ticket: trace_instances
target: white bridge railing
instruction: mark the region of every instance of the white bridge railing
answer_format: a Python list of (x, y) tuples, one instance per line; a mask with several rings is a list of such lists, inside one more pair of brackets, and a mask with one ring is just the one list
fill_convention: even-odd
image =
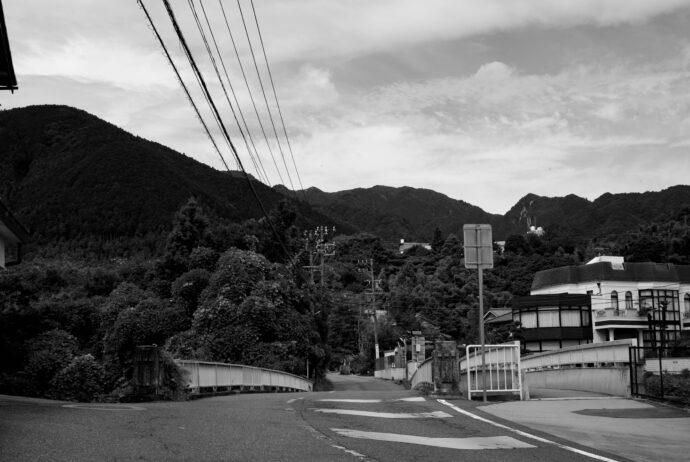
[(410, 378), (410, 385), (411, 389), (413, 389), (420, 384), (423, 383), (433, 384), (433, 358), (428, 358), (418, 366)]
[(557, 350), (529, 355), (522, 358), (522, 369), (527, 372), (551, 369), (582, 367), (623, 366), (629, 364), (629, 347), (637, 344), (636, 339), (625, 339), (612, 341), (567, 347)]
[(210, 392), (238, 389), (270, 390), (277, 391), (313, 391), (313, 383), (305, 378), (280, 371), (249, 366), (191, 360), (177, 360), (176, 362), (189, 373), (189, 387), (193, 393), (200, 393), (204, 391), (212, 391)]

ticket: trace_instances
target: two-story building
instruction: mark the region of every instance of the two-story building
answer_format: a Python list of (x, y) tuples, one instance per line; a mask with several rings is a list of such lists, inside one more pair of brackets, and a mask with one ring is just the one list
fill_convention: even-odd
[(28, 237), (28, 231), (17, 221), (4, 204), (0, 200), (0, 269), (3, 269), (10, 265), (19, 263), (21, 260), (21, 245), (25, 242)]
[[(639, 345), (650, 345), (658, 341), (667, 342), (678, 337), (681, 331), (690, 328), (690, 266), (647, 262), (625, 263), (623, 257), (600, 256), (584, 265), (561, 267), (537, 272), (533, 281), (530, 296), (516, 298), (513, 303), (513, 319), (521, 323), (528, 349), (538, 351), (560, 348), (570, 344), (610, 341), (620, 339), (637, 339)], [(567, 329), (569, 337), (563, 337), (566, 328), (578, 327), (582, 335), (578, 336), (576, 330)], [(580, 310), (579, 325), (574, 313)], [(587, 307), (589, 315), (582, 313), (583, 307)], [(579, 302), (571, 297), (584, 297)]]

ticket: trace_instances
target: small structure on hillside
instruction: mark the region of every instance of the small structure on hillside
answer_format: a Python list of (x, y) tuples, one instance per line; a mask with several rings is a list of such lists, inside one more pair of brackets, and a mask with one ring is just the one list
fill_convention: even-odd
[(25, 227), (14, 217), (2, 201), (0, 201), (0, 270), (7, 267), (21, 262), (21, 245), (26, 242), (29, 234)]

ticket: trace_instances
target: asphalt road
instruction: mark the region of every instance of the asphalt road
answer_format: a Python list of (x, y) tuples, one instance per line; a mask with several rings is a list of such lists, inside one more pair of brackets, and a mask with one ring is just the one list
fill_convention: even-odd
[[(458, 461), (594, 461), (592, 450), (524, 428), (522, 433), (477, 419), (473, 415), (498, 422), (498, 418), (481, 412), (475, 403), (459, 400), (446, 402), (419, 396), (392, 383), (365, 377), (332, 375), (335, 391), (314, 393), (248, 394), (209, 398), (179, 403), (148, 403), (132, 405), (79, 405), (54, 401), (0, 396), (0, 461), (275, 461)], [(604, 459), (625, 460), (604, 453)], [(592, 455), (575, 453), (572, 449), (581, 450)]]

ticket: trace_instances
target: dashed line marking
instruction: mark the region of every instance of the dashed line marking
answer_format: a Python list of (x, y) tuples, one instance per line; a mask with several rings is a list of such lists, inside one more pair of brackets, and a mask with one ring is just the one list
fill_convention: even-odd
[(601, 461), (606, 462), (618, 462), (617, 460), (602, 456), (559, 443), (510, 427), (461, 409), (445, 400), (439, 399), (438, 402), (451, 408), (461, 414), (471, 418), (491, 425), (503, 429), (513, 432), (521, 436), (535, 440), (544, 443), (553, 445), (562, 449)]
[(446, 438), (426, 437), (411, 435), (388, 433), (370, 432), (347, 429), (331, 428), (332, 431), (342, 436), (353, 438), (412, 444), (454, 449), (467, 450), (508, 449), (522, 449), (535, 448), (536, 446), (523, 442), (509, 436), (487, 437), (453, 438)]
[(438, 411), (418, 413), (396, 413), (378, 412), (343, 409), (334, 409), (314, 408), (313, 412), (339, 414), (360, 416), (381, 418), (396, 419), (434, 418), (449, 418), (453, 416), (443, 411)]
[(291, 399), (287, 401), (287, 404), (291, 404), (299, 400), (301, 400), (304, 398), (294, 398), (296, 399)]

